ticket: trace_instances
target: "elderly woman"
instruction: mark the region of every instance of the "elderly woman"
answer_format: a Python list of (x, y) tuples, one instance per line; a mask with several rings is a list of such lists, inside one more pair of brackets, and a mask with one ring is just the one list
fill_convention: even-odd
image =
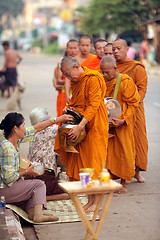
[(23, 201), (22, 207), (23, 206), (28, 214), (29, 219), (30, 219), (37, 223), (49, 221), (55, 221), (59, 219), (54, 216), (43, 215), (42, 212), (43, 207), (46, 207), (46, 187), (44, 182), (40, 180), (36, 179), (32, 180), (22, 180), (21, 178), (25, 176), (29, 176), (34, 177), (39, 174), (33, 170), (33, 166), (28, 167), (26, 170), (19, 171), (19, 164), (20, 158), (19, 153), (20, 143), (26, 142), (32, 140), (35, 134), (36, 133), (58, 122), (63, 122), (67, 121), (73, 117), (67, 115), (63, 115), (54, 119), (50, 119), (46, 121), (37, 124), (29, 128), (25, 128), (24, 118), (21, 114), (16, 112), (8, 113), (5, 118), (1, 121), (0, 125), (0, 129), (4, 131), (4, 136), (1, 137), (0, 142), (0, 196), (5, 196), (6, 203), (11, 203), (18, 204)]
[[(57, 171), (56, 154), (54, 151), (54, 147), (56, 135), (57, 134), (58, 126), (56, 125), (52, 125), (54, 126), (50, 126), (43, 130), (35, 134), (34, 142), (30, 142), (29, 149), (29, 153), (28, 157), (30, 161), (34, 162), (35, 161), (44, 163), (45, 167), (45, 172), (42, 176), (37, 176), (36, 179), (39, 179), (44, 181), (46, 185), (46, 197), (47, 201), (68, 199), (69, 195), (66, 193), (60, 188), (59, 187), (55, 178), (56, 175), (57, 177)], [(42, 108), (38, 107), (33, 109), (30, 114), (30, 120), (32, 125), (48, 120), (49, 118), (50, 117), (46, 108)]]

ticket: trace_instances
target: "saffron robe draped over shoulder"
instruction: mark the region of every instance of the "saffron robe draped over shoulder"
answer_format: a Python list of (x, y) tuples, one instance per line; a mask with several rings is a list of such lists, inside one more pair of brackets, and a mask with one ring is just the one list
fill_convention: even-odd
[[(114, 136), (108, 140), (108, 150), (107, 157), (106, 166), (111, 172), (113, 174), (123, 179), (130, 181), (134, 177), (135, 173), (135, 149), (133, 129), (135, 120), (135, 111), (137, 110), (139, 102), (139, 96), (136, 85), (130, 77), (126, 74), (122, 74), (122, 78), (117, 97), (117, 100), (120, 104), (122, 109), (122, 113), (119, 117), (119, 119), (125, 119), (126, 123), (119, 127), (115, 128), (111, 128), (110, 131)], [(116, 79), (112, 79), (111, 81), (106, 81), (107, 90), (106, 91), (106, 97), (113, 97), (113, 95), (116, 83)]]
[(102, 76), (99, 72), (91, 70), (85, 67), (84, 68), (84, 73), (82, 73), (78, 81), (79, 82), (71, 82), (72, 88), (72, 97), (68, 107), (72, 108), (80, 113), (88, 120), (87, 126), (87, 135), (84, 141), (79, 144), (75, 147), (79, 153), (71, 153), (63, 152), (60, 150), (58, 133), (57, 133), (54, 151), (61, 155), (61, 161), (68, 166), (66, 171), (71, 180), (79, 180), (79, 168), (94, 168), (95, 170), (93, 178), (97, 179), (101, 171), (101, 165), (103, 161), (104, 165), (106, 163), (108, 140), (108, 118), (107, 109), (104, 103), (104, 99), (106, 91), (106, 85), (104, 80)]
[(91, 69), (90, 66), (92, 62), (92, 60), (93, 62), (95, 58), (96, 60), (96, 55), (90, 53), (88, 58), (84, 61), (81, 63), (82, 68), (83, 67), (86, 67), (90, 69)]
[(136, 157), (135, 162), (136, 160), (136, 166), (140, 168), (140, 170), (147, 170), (148, 156), (148, 144), (146, 128), (145, 115), (143, 100), (145, 96), (147, 89), (147, 74), (144, 65), (137, 61), (128, 59), (128, 60), (123, 61), (121, 62), (117, 62), (117, 67), (119, 72), (127, 74), (132, 78), (136, 85), (137, 86), (140, 97), (140, 101), (139, 106), (136, 112), (136, 121), (134, 127), (135, 146), (136, 150)]
[(89, 63), (88, 68), (94, 70), (95, 70), (101, 73), (100, 66), (101, 59), (96, 56), (94, 56), (96, 57), (92, 59)]

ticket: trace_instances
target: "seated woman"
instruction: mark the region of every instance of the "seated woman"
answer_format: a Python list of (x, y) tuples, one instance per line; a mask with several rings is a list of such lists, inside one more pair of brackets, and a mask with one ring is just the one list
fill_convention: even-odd
[[(47, 201), (56, 200), (61, 200), (68, 199), (69, 195), (62, 190), (58, 185), (57, 180), (56, 182), (55, 176), (57, 176), (57, 171), (56, 154), (54, 151), (54, 147), (56, 135), (57, 133), (58, 127), (57, 125), (53, 125), (35, 134), (34, 142), (30, 142), (28, 159), (33, 162), (35, 162), (33, 161), (40, 162), (39, 161), (45, 164), (45, 172), (42, 176), (37, 176), (36, 179), (39, 179), (44, 181), (46, 185), (46, 197)], [(35, 108), (31, 111), (30, 116), (30, 120), (32, 125), (48, 120), (49, 118), (50, 117), (46, 108)]]
[(1, 121), (0, 125), (0, 129), (4, 131), (4, 136), (1, 137), (0, 142), (0, 196), (5, 196), (6, 203), (22, 204), (23, 209), (28, 213), (28, 217), (36, 223), (44, 222), (49, 221), (56, 221), (59, 219), (52, 215), (43, 215), (42, 212), (43, 207), (46, 207), (46, 187), (44, 182), (40, 180), (36, 179), (30, 180), (22, 180), (21, 177), (27, 176), (34, 177), (39, 174), (33, 170), (33, 166), (28, 167), (26, 170), (19, 171), (19, 164), (20, 158), (19, 153), (20, 143), (31, 141), (36, 133), (43, 130), (48, 127), (58, 122), (64, 122), (73, 118), (69, 115), (63, 115), (55, 119), (57, 120), (50, 119), (46, 121), (37, 124), (29, 128), (25, 128), (24, 118), (21, 114), (16, 112), (8, 113), (5, 118)]

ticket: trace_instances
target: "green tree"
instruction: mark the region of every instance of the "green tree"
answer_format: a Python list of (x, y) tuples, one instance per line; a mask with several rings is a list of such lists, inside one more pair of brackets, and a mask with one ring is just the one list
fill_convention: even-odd
[(143, 21), (147, 20), (152, 19), (160, 14), (160, 1), (158, 0), (130, 0), (91, 0), (87, 8), (82, 7), (77, 9), (76, 14), (78, 14), (80, 21), (79, 26), (81, 30), (85, 33), (90, 34), (98, 34), (102, 31), (109, 33), (114, 31), (118, 33), (125, 30), (129, 30), (137, 28)]
[(0, 21), (3, 15), (5, 15), (7, 20), (5, 24), (6, 24), (8, 27), (10, 23), (10, 19), (13, 17), (16, 17), (18, 15), (22, 12), (23, 6), (24, 5), (23, 0), (0, 0)]

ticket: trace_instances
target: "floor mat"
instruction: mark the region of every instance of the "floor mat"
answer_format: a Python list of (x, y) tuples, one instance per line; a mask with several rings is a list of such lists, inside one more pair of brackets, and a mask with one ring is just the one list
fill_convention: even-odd
[[(44, 224), (63, 223), (68, 223), (81, 221), (72, 202), (73, 201), (69, 199), (70, 200), (47, 201), (47, 210), (43, 210), (44, 213), (50, 213), (58, 217), (60, 219), (57, 221), (53, 222), (49, 222), (37, 223), (40, 224)], [(21, 217), (27, 221), (33, 224), (37, 224), (35, 223), (29, 219), (28, 218), (28, 214), (20, 208), (12, 204), (6, 204), (6, 207), (11, 209), (15, 212)], [(88, 199), (86, 196), (79, 196), (80, 202), (81, 200), (82, 205), (84, 205), (87, 203)], [(89, 220), (91, 220), (93, 216), (93, 213), (87, 213)], [(96, 220), (99, 220), (99, 216), (98, 216)]]

